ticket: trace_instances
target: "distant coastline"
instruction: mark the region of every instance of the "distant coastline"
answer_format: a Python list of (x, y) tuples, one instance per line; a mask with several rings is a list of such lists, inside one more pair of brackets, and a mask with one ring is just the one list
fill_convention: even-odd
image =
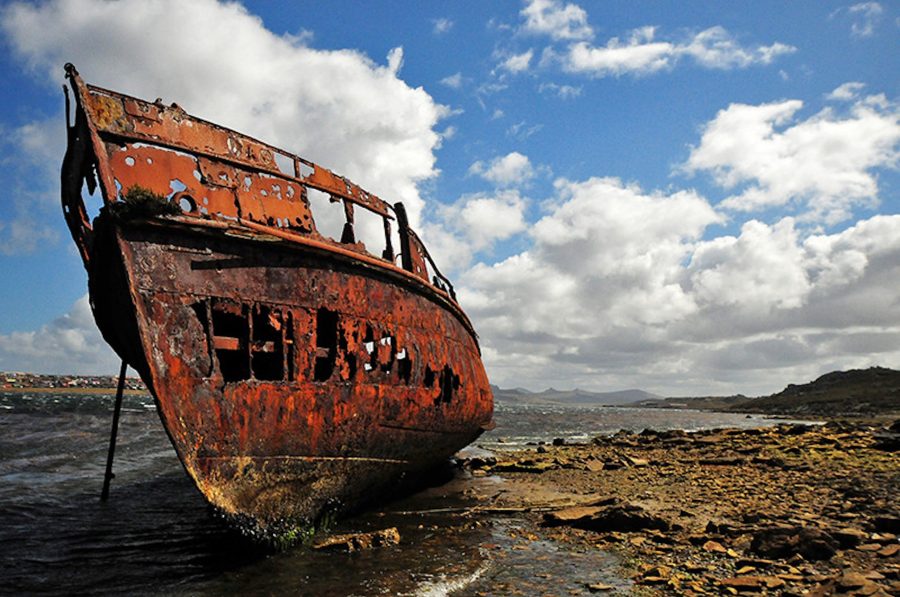
[[(58, 394), (81, 395), (109, 395), (116, 393), (116, 387), (14, 387), (0, 386), (0, 394)], [(149, 395), (149, 391), (145, 389), (129, 389), (124, 389), (123, 394), (131, 396), (138, 395)]]
[(493, 386), (495, 400), (500, 403), (534, 405), (579, 406), (608, 406), (697, 410), (740, 413), (810, 417), (870, 416), (891, 414), (900, 416), (900, 371), (881, 367), (831, 372), (805, 384), (790, 384), (782, 391), (768, 396), (750, 397), (744, 395), (692, 397), (664, 397), (636, 389), (613, 392), (594, 392), (583, 390), (557, 390), (552, 388), (541, 392), (532, 392), (522, 389), (503, 389)]
[[(0, 372), (0, 392), (7, 393), (59, 393), (82, 394), (107, 394), (116, 391), (118, 378), (113, 376), (90, 376), (39, 374), (23, 372)], [(125, 390), (127, 394), (149, 394), (148, 390), (140, 378), (136, 377), (125, 377)]]

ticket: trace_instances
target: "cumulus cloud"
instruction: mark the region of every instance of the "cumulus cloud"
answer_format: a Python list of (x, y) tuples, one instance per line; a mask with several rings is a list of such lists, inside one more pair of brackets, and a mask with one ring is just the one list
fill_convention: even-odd
[(643, 387), (672, 395), (717, 390), (763, 393), (775, 391), (784, 379), (810, 379), (830, 369), (895, 362), (900, 355), (900, 306), (892, 282), (900, 273), (900, 216), (876, 216), (837, 234), (807, 234), (789, 217), (770, 225), (756, 221), (746, 222), (735, 236), (710, 237), (710, 231), (724, 220), (706, 200), (692, 191), (648, 192), (613, 178), (594, 178), (583, 181), (559, 180), (545, 216), (528, 230), (533, 242), (529, 248), (494, 265), (479, 263), (459, 279), (466, 281), (458, 293), (479, 330), (493, 382), (501, 385)]
[(596, 46), (586, 41), (574, 43), (561, 55), (554, 53), (548, 54), (547, 60), (554, 59), (561, 61), (563, 70), (572, 73), (586, 74), (594, 77), (617, 76), (625, 74), (646, 75), (673, 67), (678, 61), (686, 57), (706, 68), (721, 69), (745, 68), (757, 64), (768, 65), (777, 57), (795, 51), (794, 47), (777, 42), (768, 46), (744, 47), (724, 28), (717, 26), (706, 29), (683, 41), (656, 39), (657, 27), (645, 26), (632, 31), (626, 40), (613, 37), (603, 46)]
[(476, 174), (498, 186), (510, 186), (525, 183), (535, 175), (534, 169), (528, 157), (518, 152), (512, 152), (504, 156), (496, 158), (487, 164), (481, 161), (474, 162), (469, 169), (470, 174)]
[(693, 254), (687, 273), (692, 293), (700, 306), (727, 306), (764, 315), (775, 309), (796, 308), (802, 305), (810, 288), (810, 283), (802, 263), (802, 252), (793, 221), (787, 217), (771, 227), (757, 221), (749, 221), (744, 224), (738, 237), (724, 236), (699, 244)]
[(720, 186), (729, 189), (740, 187), (738, 193), (725, 199), (721, 206), (731, 210), (749, 212), (780, 206), (790, 205), (799, 211), (803, 220), (833, 224), (849, 219), (855, 206), (876, 206), (878, 199), (878, 184), (874, 168), (895, 168), (900, 162), (900, 109), (882, 96), (872, 96), (854, 102), (846, 116), (827, 109), (799, 122), (796, 117), (804, 104), (798, 99), (759, 105), (733, 104), (721, 111), (705, 127), (699, 146), (694, 147), (683, 169), (688, 172), (709, 171)]
[(526, 202), (517, 190), (505, 190), (492, 194), (478, 193), (464, 196), (454, 204), (441, 208), (441, 216), (448, 228), (455, 230), (462, 236), (466, 237), (474, 251), (485, 249), (497, 241), (506, 239), (526, 229), (524, 214)]
[(104, 2), (99, 0), (60, 0), (37, 4), (17, 2), (6, 5), (0, 13), (0, 24), (14, 53), (55, 87), (62, 80), (62, 64), (73, 61), (88, 81), (150, 99), (162, 96), (181, 105), (190, 112), (281, 146), (336, 170), (388, 200), (405, 202), (413, 222), (417, 222), (423, 205), (416, 184), (436, 175), (434, 151), (441, 140), (434, 127), (449, 112), (420, 88), (411, 88), (397, 76), (402, 65), (402, 49), (393, 49), (382, 66), (355, 50), (324, 51), (304, 46), (306, 38), (272, 33), (240, 4), (204, 0), (188, 3), (173, 0)]
[(86, 294), (80, 298), (66, 314), (35, 331), (0, 334), (0, 370), (25, 370), (44, 373), (67, 373), (75, 371), (85, 374), (111, 374), (118, 369), (120, 361), (102, 338), (95, 325)]
[(587, 22), (587, 14), (580, 6), (571, 3), (565, 4), (558, 0), (528, 0), (525, 8), (520, 12), (525, 19), (523, 30), (528, 33), (546, 35), (555, 40), (574, 40), (587, 39), (593, 37), (593, 30)]

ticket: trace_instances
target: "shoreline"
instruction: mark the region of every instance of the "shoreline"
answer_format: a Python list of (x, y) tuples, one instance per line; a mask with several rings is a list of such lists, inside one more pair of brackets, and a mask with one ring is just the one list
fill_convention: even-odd
[[(523, 512), (538, 533), (575, 552), (594, 549), (606, 550), (620, 557), (622, 575), (633, 583), (632, 590), (640, 594), (892, 595), (900, 593), (900, 465), (900, 427), (895, 423), (893, 435), (879, 422), (831, 421), (815, 426), (784, 424), (763, 428), (628, 433), (622, 432), (585, 444), (567, 445), (563, 442), (469, 459), (463, 463), (477, 477), (500, 476), (506, 490), (493, 496), (482, 496), (480, 509), (500, 513), (505, 510)], [(592, 592), (608, 592), (617, 589), (590, 578), (575, 579)]]
[[(81, 387), (64, 388), (56, 387), (0, 387), (0, 394), (25, 394), (29, 393), (71, 395), (75, 394), (88, 395), (115, 395), (117, 388)], [(138, 390), (125, 388), (122, 395), (131, 396), (151, 396), (148, 390)]]

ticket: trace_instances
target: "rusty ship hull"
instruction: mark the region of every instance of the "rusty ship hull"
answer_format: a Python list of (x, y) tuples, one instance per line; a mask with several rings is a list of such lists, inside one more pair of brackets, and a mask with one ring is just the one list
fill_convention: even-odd
[[(255, 534), (268, 534), (315, 521), (322, 512), (349, 509), (373, 497), (401, 476), (423, 470), (468, 444), (492, 423), (492, 398), (473, 327), (457, 303), (450, 282), (440, 274), (421, 241), (409, 227), (401, 204), (391, 206), (324, 168), (243, 135), (190, 116), (177, 106), (163, 106), (84, 84), (74, 67), (66, 66), (75, 101), (62, 177), (63, 210), (87, 269), (92, 308), (101, 333), (114, 350), (140, 374), (155, 398), (161, 420), (187, 473), (211, 505)], [(342, 204), (346, 219), (341, 240), (319, 234), (307, 196), (311, 190), (327, 193), (331, 202)], [(363, 208), (384, 220), (385, 248), (377, 255), (355, 239), (354, 212)], [(93, 222), (88, 219), (81, 192), (99, 187), (104, 206)]]

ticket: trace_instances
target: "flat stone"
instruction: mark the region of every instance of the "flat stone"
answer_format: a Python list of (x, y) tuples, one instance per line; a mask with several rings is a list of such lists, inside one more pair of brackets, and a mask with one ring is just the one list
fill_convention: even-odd
[(313, 545), (313, 549), (353, 552), (384, 546), (395, 545), (400, 542), (400, 535), (396, 526), (372, 532), (337, 535), (326, 538)]
[[(544, 514), (544, 522), (549, 526), (556, 526), (565, 525), (583, 529), (601, 532), (615, 531), (620, 532), (632, 532), (650, 529), (665, 531), (670, 530), (671, 526), (667, 521), (648, 512), (639, 506), (629, 503), (591, 509), (575, 508)], [(560, 518), (559, 513), (568, 511), (566, 519)]]
[(893, 544), (885, 547), (877, 551), (878, 555), (885, 558), (892, 557), (900, 553), (900, 544)]
[(721, 579), (720, 583), (722, 586), (739, 590), (761, 590), (766, 584), (765, 580), (759, 576), (741, 576), (735, 577)]
[(861, 544), (868, 538), (868, 534), (861, 530), (850, 527), (830, 531), (830, 533), (838, 542), (842, 548), (851, 548)]
[(615, 588), (613, 586), (602, 583), (595, 583), (593, 584), (588, 584), (587, 587), (590, 592), (604, 592), (611, 591)]
[(750, 549), (759, 555), (771, 558), (788, 558), (798, 554), (809, 560), (827, 560), (834, 556), (838, 547), (837, 542), (827, 533), (813, 527), (802, 527), (784, 528), (774, 527), (759, 531), (753, 535)]
[(720, 553), (724, 554), (728, 551), (724, 546), (719, 543), (715, 541), (710, 540), (703, 544), (703, 549), (708, 552), (713, 553)]
[(846, 590), (862, 587), (870, 582), (863, 574), (852, 572), (847, 572), (842, 575), (838, 582), (839, 587)]
[(543, 516), (546, 523), (553, 525), (561, 525), (571, 523), (583, 519), (589, 518), (604, 508), (593, 506), (589, 507), (577, 506), (547, 513)]

